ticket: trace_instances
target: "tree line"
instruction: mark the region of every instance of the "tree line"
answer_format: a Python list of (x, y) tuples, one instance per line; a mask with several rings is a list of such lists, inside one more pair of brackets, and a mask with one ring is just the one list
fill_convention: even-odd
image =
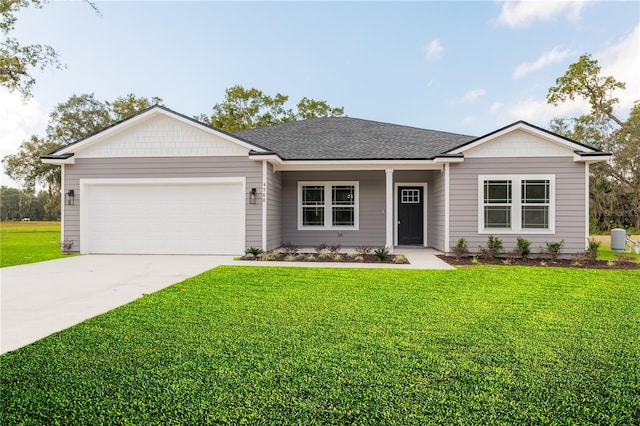
[[(597, 163), (591, 166), (590, 187), (590, 222), (594, 231), (607, 231), (614, 227), (640, 229), (640, 104), (637, 100), (626, 120), (615, 113), (619, 100), (615, 93), (626, 88), (625, 83), (617, 81), (613, 76), (603, 76), (598, 62), (586, 53), (565, 72), (547, 92), (547, 102), (554, 105), (580, 98), (586, 100), (591, 108), (589, 113), (573, 118), (559, 117), (552, 120), (549, 127), (553, 132), (613, 154), (611, 161)], [(49, 201), (45, 205), (46, 213), (52, 215), (59, 214), (60, 167), (42, 164), (38, 157), (96, 132), (116, 122), (162, 101), (159, 97), (147, 98), (128, 94), (111, 102), (96, 100), (93, 94), (74, 95), (66, 101), (56, 106), (51, 113), (45, 136), (33, 135), (22, 143), (17, 153), (2, 159), (5, 173), (20, 183), (27, 194), (33, 193), (36, 187), (44, 187)], [(343, 115), (345, 109), (333, 107), (324, 101), (318, 101), (304, 97), (296, 105), (296, 111), (288, 106), (288, 96), (279, 93), (272, 97), (255, 88), (246, 89), (239, 85), (226, 89), (224, 102), (213, 105), (213, 114), (201, 114), (193, 118), (228, 132), (310, 118)], [(16, 91), (28, 100), (35, 81), (33, 69), (64, 68), (54, 47), (39, 44), (23, 45), (12, 36), (19, 10), (31, 6), (40, 8), (51, 0), (1, 0), (0, 5), (0, 32), (3, 36), (0, 42), (0, 84), (11, 92)], [(84, 0), (96, 13), (100, 13), (94, 3)]]

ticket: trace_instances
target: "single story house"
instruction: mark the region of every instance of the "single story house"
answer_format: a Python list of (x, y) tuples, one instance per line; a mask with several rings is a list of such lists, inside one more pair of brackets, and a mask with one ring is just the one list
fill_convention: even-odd
[(237, 132), (231, 135), (161, 106), (155, 106), (41, 158), (43, 162), (62, 166), (62, 239), (73, 243), (71, 250), (82, 253), (147, 254), (243, 254), (248, 247), (275, 249), (285, 240), (301, 247), (311, 247), (324, 242), (348, 247), (369, 246), (373, 247), (422, 246), (449, 252), (463, 236), (472, 250), (486, 243), (489, 234), (501, 237), (506, 249), (513, 248), (518, 235), (530, 240), (534, 249), (548, 241), (565, 241), (564, 254), (584, 251), (588, 236), (589, 184), (589, 164), (608, 160), (611, 155), (521, 121), (479, 137), (409, 127), (346, 117), (320, 118)]

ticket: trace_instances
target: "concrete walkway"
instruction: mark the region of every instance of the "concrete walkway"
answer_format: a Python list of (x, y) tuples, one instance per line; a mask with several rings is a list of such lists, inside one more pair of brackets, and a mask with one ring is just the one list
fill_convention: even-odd
[(0, 354), (25, 346), (49, 335), (130, 302), (146, 294), (155, 292), (188, 278), (221, 265), (272, 267), (276, 266), (297, 267), (368, 268), (418, 269), (455, 269), (435, 256), (437, 251), (420, 248), (400, 248), (395, 250), (395, 254), (404, 254), (411, 264), (403, 265), (387, 264), (278, 262), (233, 261), (232, 256), (114, 255), (89, 255), (72, 257), (0, 269), (0, 320)]

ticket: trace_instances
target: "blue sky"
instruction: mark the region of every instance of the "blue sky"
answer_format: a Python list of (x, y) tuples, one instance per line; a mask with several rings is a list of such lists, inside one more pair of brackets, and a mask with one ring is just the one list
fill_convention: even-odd
[[(14, 35), (23, 43), (47, 43), (58, 50), (67, 69), (37, 72), (33, 99), (24, 105), (18, 96), (0, 88), (0, 155), (14, 154), (20, 142), (32, 134), (43, 134), (50, 110), (72, 94), (94, 93), (99, 100), (111, 100), (128, 93), (163, 98), (166, 106), (189, 116), (211, 112), (212, 105), (223, 100), (224, 90), (236, 84), (258, 88), (268, 94), (282, 93), (290, 96), (291, 106), (304, 96), (344, 107), (348, 116), (474, 135), (484, 134), (520, 119), (545, 127), (553, 116), (574, 116), (586, 110), (581, 102), (554, 108), (544, 101), (548, 89), (582, 53), (590, 53), (599, 60), (604, 72), (628, 84), (626, 92), (620, 94), (619, 115), (626, 116), (634, 100), (640, 99), (640, 1), (505, 2), (501, 1), (448, 2), (96, 2), (101, 16), (81, 1), (47, 3), (43, 8), (21, 11)], [(3, 174), (2, 184), (12, 184)]]

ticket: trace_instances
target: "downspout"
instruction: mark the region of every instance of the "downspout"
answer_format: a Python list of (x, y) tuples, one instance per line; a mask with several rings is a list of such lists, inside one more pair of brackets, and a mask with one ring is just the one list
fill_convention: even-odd
[(450, 253), (450, 189), (450, 164), (445, 162), (444, 166), (445, 180), (445, 198), (444, 202), (445, 214), (444, 220), (445, 234), (444, 249), (445, 253)]
[(266, 160), (263, 160), (262, 165), (262, 250), (267, 252), (267, 243), (268, 245), (267, 236), (267, 188), (268, 164)]

